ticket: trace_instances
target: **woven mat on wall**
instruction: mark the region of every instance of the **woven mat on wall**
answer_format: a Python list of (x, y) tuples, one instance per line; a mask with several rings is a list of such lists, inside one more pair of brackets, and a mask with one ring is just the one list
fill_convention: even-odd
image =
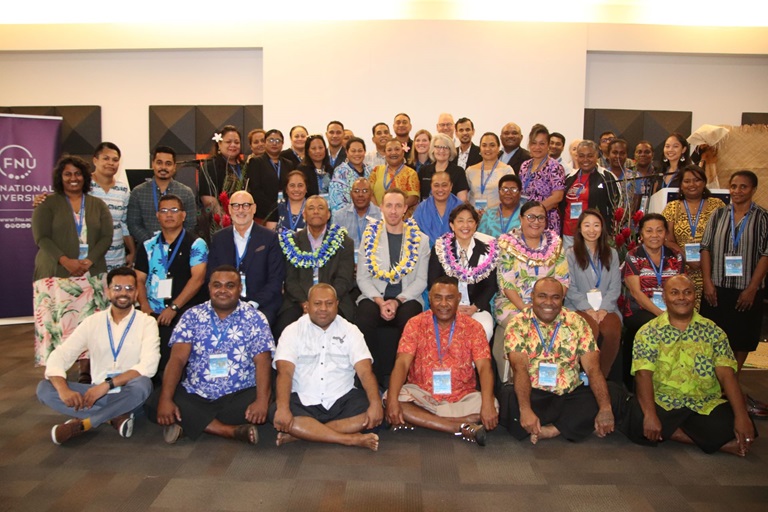
[(745, 368), (749, 368), (768, 369), (768, 342), (761, 342), (755, 351), (750, 352), (744, 365)]
[(718, 180), (722, 188), (727, 188), (730, 175), (736, 171), (745, 169), (755, 172), (759, 179), (759, 184), (754, 199), (761, 207), (768, 208), (768, 125), (745, 125), (743, 126), (726, 126), (730, 131), (728, 135), (719, 145), (717, 167)]

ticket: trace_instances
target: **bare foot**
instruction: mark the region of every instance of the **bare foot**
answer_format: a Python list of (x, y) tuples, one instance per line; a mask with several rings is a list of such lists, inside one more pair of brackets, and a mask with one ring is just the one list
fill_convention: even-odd
[(298, 439), (287, 433), (280, 432), (279, 431), (277, 435), (276, 444), (277, 446), (281, 446), (291, 442), (298, 441)]
[(748, 448), (745, 450), (741, 450), (738, 443), (735, 438), (721, 447), (720, 450), (725, 453), (729, 453), (741, 457), (745, 457), (748, 452)]
[(370, 432), (369, 434), (360, 434), (354, 435), (355, 437), (352, 445), (367, 448), (373, 451), (377, 451), (379, 446), (379, 436)]
[(538, 440), (538, 435), (536, 434), (531, 434), (529, 438), (531, 443), (534, 445), (537, 444)]

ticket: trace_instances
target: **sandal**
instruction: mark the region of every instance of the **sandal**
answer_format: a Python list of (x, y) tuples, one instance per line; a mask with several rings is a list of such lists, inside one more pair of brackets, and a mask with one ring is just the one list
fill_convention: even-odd
[(414, 425), (407, 423), (403, 423), (399, 425), (391, 425), (390, 429), (394, 432), (401, 431), (414, 431), (415, 429)]
[(455, 433), (456, 436), (460, 436), (463, 440), (476, 443), (480, 446), (485, 446), (486, 442), (486, 431), (483, 425), (478, 424), (465, 423), (461, 425), (459, 432)]
[(164, 441), (168, 444), (175, 444), (183, 435), (183, 428), (178, 423), (170, 425), (164, 427), (163, 434)]
[(248, 444), (254, 445), (258, 443), (258, 430), (256, 426), (251, 424), (238, 425), (240, 426), (235, 427), (234, 432), (234, 439), (244, 442)]

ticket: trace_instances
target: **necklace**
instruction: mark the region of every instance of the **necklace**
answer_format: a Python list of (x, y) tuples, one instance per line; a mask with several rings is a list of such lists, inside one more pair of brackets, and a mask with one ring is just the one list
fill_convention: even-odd
[(339, 250), (343, 246), (344, 238), (347, 233), (346, 229), (333, 224), (328, 229), (327, 235), (317, 249), (310, 251), (303, 251), (296, 245), (294, 233), (286, 230), (279, 233), (279, 243), (284, 254), (288, 262), (296, 268), (322, 268)]
[(453, 277), (464, 283), (471, 284), (476, 284), (489, 276), (497, 266), (499, 258), (499, 251), (496, 241), (492, 239), (488, 241), (488, 251), (486, 259), (476, 267), (464, 268), (457, 259), (452, 248), (455, 235), (453, 232), (448, 232), (436, 240), (435, 245), (435, 252), (445, 272), (449, 277)]
[(387, 271), (381, 269), (376, 255), (382, 233), (386, 229), (381, 229), (385, 221), (382, 220), (368, 224), (363, 235), (362, 243), (364, 247), (365, 265), (373, 277), (394, 284), (398, 283), (405, 276), (414, 270), (419, 259), (418, 247), (421, 240), (421, 232), (413, 219), (409, 219), (404, 222), (404, 234), (401, 253), (401, 258), (394, 267)]

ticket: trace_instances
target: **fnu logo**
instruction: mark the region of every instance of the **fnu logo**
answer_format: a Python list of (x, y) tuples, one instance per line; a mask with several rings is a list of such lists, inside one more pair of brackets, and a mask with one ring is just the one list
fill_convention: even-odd
[(37, 161), (29, 150), (22, 146), (18, 145), (9, 145), (0, 149), (0, 174), (10, 179), (17, 180), (22, 180), (28, 177), (37, 166)]

